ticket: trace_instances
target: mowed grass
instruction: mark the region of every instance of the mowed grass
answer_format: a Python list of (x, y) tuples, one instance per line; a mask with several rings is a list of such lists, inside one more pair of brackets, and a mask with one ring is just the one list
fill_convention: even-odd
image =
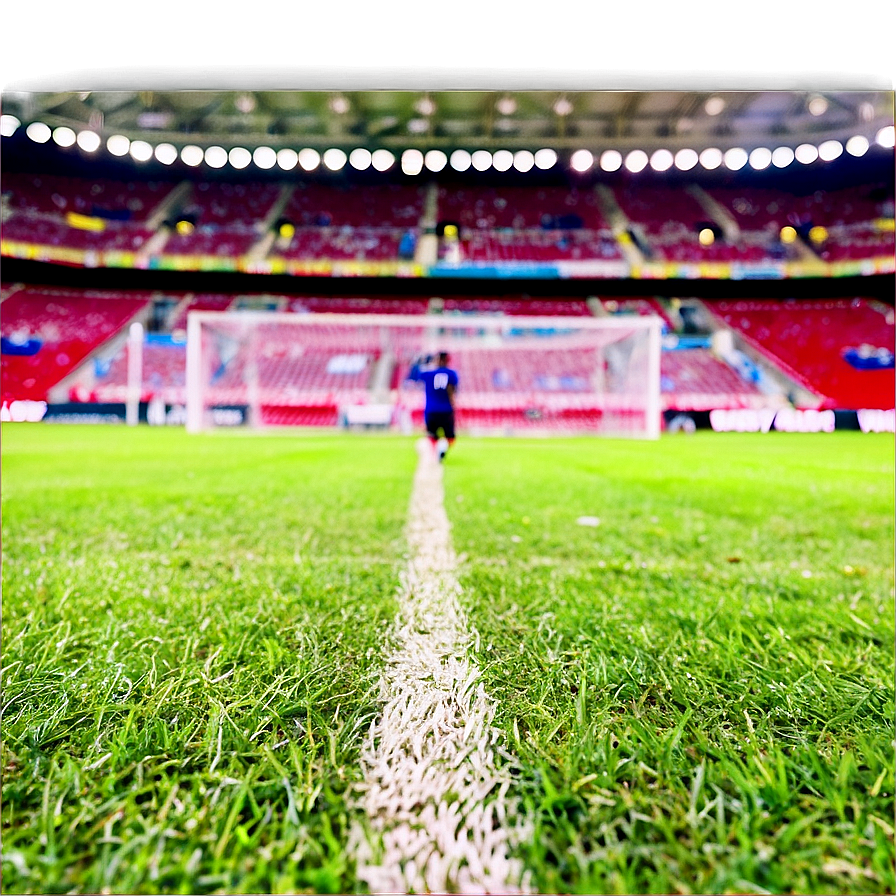
[[(536, 836), (521, 852), (540, 892), (623, 893), (892, 893), (894, 889), (894, 448), (892, 435), (702, 434), (665, 438), (658, 444), (581, 440), (460, 441), (446, 468), (446, 501), (456, 550), (465, 556), (461, 577), (467, 609), (481, 636), (480, 663), (509, 746), (519, 760), (517, 792), (534, 818)], [(597, 527), (576, 524), (585, 515), (600, 519)]]
[[(460, 440), (445, 465), (446, 500), (468, 613), (481, 635), (479, 661), (510, 750), (518, 757), (517, 793), (534, 819), (536, 835), (521, 853), (541, 892), (894, 892), (893, 437), (846, 433), (811, 436), (699, 434), (646, 443), (584, 439)], [(413, 437), (309, 434), (188, 436), (179, 429), (3, 425), (3, 892), (352, 892), (360, 890), (346, 846), (359, 747), (377, 708), (376, 686), (405, 552), (404, 530), (414, 467)], [(596, 528), (576, 524), (580, 516), (599, 517)]]
[(258, 438), (237, 433), (190, 437), (180, 430), (3, 424), (3, 614), (2, 823), (4, 892), (61, 893), (349, 892), (356, 886), (351, 859), (344, 847), (351, 818), (347, 794), (360, 776), (357, 750), (376, 711), (382, 639), (396, 612), (397, 571), (403, 558), (405, 521), (416, 459), (408, 438), (365, 440), (299, 435)]

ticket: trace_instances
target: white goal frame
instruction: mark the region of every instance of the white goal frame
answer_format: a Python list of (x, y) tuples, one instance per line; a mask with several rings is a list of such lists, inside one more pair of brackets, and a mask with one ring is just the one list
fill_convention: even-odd
[(607, 317), (496, 315), (470, 314), (379, 314), (325, 313), (303, 314), (288, 312), (246, 310), (242, 311), (192, 311), (188, 314), (186, 362), (186, 430), (194, 434), (205, 429), (205, 384), (203, 380), (202, 329), (204, 324), (222, 323), (231, 328), (235, 322), (248, 325), (271, 324), (309, 328), (330, 326), (405, 327), (420, 330), (423, 334), (421, 352), (465, 350), (473, 346), (459, 337), (452, 337), (438, 331), (464, 330), (499, 331), (510, 329), (575, 330), (620, 331), (622, 340), (641, 330), (646, 338), (645, 385), (642, 395), (646, 424), (641, 431), (632, 433), (630, 437), (658, 439), (661, 431), (660, 370), (662, 319), (655, 315), (631, 315)]

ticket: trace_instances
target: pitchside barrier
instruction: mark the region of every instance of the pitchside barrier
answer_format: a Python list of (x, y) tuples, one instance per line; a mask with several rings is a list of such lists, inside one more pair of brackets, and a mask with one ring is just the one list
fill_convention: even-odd
[(456, 402), (458, 429), (474, 434), (586, 432), (598, 435), (657, 438), (660, 431), (660, 381), (661, 319), (655, 316), (610, 318), (486, 316), (480, 315), (299, 314), (255, 311), (237, 312), (195, 311), (188, 318), (186, 388), (187, 430), (194, 433), (221, 425), (222, 410), (242, 409), (247, 426), (319, 425), (390, 428), (410, 432), (423, 421), (423, 389), (406, 378), (416, 360), (445, 350), (460, 379)]

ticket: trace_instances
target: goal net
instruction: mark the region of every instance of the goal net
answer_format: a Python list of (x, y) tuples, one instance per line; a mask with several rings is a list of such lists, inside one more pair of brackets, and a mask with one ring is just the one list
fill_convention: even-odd
[(446, 315), (358, 314), (197, 311), (188, 316), (186, 392), (188, 430), (195, 432), (221, 425), (377, 427), (411, 431), (422, 425), (424, 402), (423, 388), (406, 377), (419, 358), (446, 350), (459, 379), (455, 413), (458, 431), (474, 434), (571, 433), (657, 438), (660, 430), (660, 318), (625, 316), (609, 318)]

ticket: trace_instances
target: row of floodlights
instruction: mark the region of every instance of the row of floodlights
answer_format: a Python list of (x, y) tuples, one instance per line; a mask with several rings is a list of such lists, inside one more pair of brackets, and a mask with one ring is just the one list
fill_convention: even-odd
[[(738, 147), (726, 150), (708, 148), (699, 153), (692, 149), (683, 149), (674, 154), (665, 148), (649, 154), (639, 148), (624, 155), (616, 150), (606, 150), (598, 157), (583, 148), (572, 153), (569, 163), (574, 171), (584, 174), (597, 164), (604, 172), (614, 172), (623, 167), (635, 174), (649, 166), (660, 173), (674, 167), (682, 171), (692, 170), (698, 163), (708, 171), (723, 166), (735, 172), (748, 164), (756, 171), (770, 167), (787, 168), (794, 160), (808, 165), (817, 160), (833, 161), (845, 151), (855, 157), (862, 157), (871, 147), (866, 136), (856, 135), (846, 141), (828, 140), (818, 145), (803, 143), (794, 149), (784, 146), (773, 149), (761, 147), (749, 151)], [(179, 158), (187, 165), (195, 167), (205, 162), (211, 168), (222, 168), (229, 163), (233, 168), (244, 169), (251, 163), (262, 169), (270, 169), (277, 165), (285, 171), (299, 166), (310, 173), (322, 164), (331, 171), (340, 171), (347, 163), (357, 170), (373, 169), (382, 172), (392, 169), (397, 157), (387, 149), (370, 150), (358, 147), (347, 154), (339, 148), (329, 148), (321, 154), (313, 148), (276, 150), (263, 145), (252, 151), (241, 146), (228, 150), (221, 146), (186, 145), (180, 149), (169, 143), (160, 143), (154, 147), (146, 141), (130, 139), (120, 133), (105, 140), (108, 153), (118, 157), (129, 155), (140, 163), (153, 158), (168, 166)], [(408, 149), (400, 154), (401, 169), (406, 175), (417, 175), (425, 168), (436, 174), (448, 165), (459, 173), (469, 169), (526, 172), (534, 168), (548, 170), (558, 162), (558, 155), (553, 149), (545, 148), (533, 153), (527, 150), (468, 151), (459, 148), (449, 155), (438, 149), (428, 150)], [(54, 129), (42, 122), (33, 122), (26, 127), (26, 135), (35, 143), (46, 143), (51, 139), (61, 147), (79, 146), (84, 152), (93, 153), (102, 145), (102, 138), (90, 129), (79, 132), (63, 125)], [(878, 131), (874, 142), (885, 148), (894, 147), (894, 126), (887, 126)], [(15, 116), (3, 115), (0, 127), (3, 136), (11, 136), (21, 124)]]

